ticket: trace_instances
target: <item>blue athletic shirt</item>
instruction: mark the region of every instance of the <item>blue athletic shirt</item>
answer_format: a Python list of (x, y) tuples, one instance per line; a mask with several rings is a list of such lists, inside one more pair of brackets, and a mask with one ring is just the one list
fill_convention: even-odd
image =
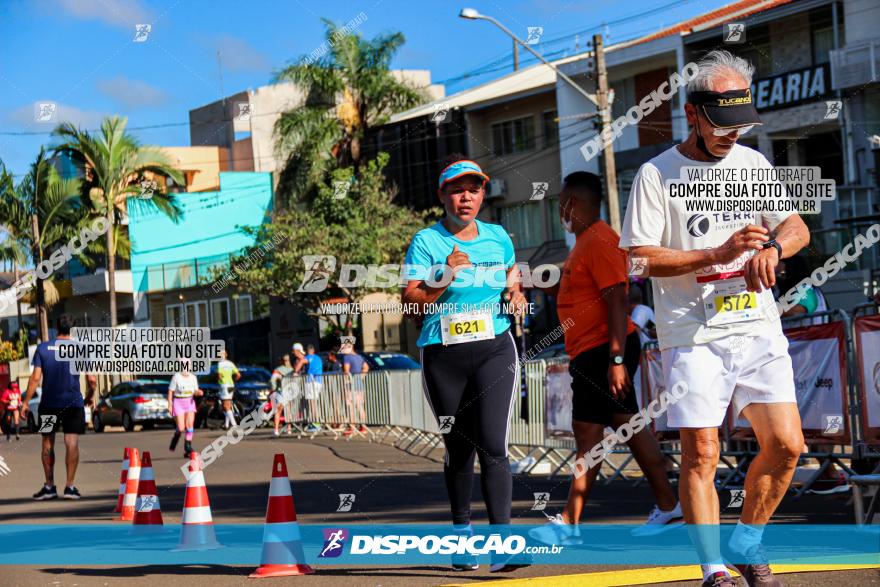
[[(407, 280), (426, 280), (430, 274), (439, 282), (443, 267), (456, 244), (468, 256), (473, 266), (461, 270), (452, 283), (434, 303), (447, 305), (442, 314), (449, 314), (483, 308), (489, 309), (494, 318), (494, 328), (496, 336), (510, 328), (510, 317), (501, 311), (502, 295), (506, 288), (506, 273), (515, 263), (514, 246), (508, 234), (500, 225), (487, 223), (474, 219), (478, 229), (478, 236), (471, 240), (463, 240), (451, 234), (441, 222), (420, 231), (413, 238), (405, 259), (405, 273)], [(442, 343), (440, 313), (429, 313), (425, 317), (417, 343), (418, 347)]]
[(321, 358), (315, 354), (307, 354), (305, 357), (308, 362), (307, 369), (307, 373), (310, 377), (310, 378), (319, 383), (322, 383), (323, 366)]
[(40, 396), (39, 408), (53, 408), (84, 407), (83, 397), (80, 390), (80, 379), (78, 374), (71, 373), (71, 363), (67, 361), (57, 361), (56, 354), (58, 344), (73, 344), (64, 339), (55, 339), (39, 344), (34, 354), (33, 361), (33, 368), (42, 368), (41, 396)]

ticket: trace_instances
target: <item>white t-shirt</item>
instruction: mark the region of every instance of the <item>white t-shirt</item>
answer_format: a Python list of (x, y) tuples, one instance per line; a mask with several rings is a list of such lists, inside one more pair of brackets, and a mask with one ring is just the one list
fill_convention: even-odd
[(648, 305), (638, 304), (633, 309), (630, 315), (631, 320), (640, 328), (638, 332), (641, 345), (643, 346), (648, 342), (652, 340), (644, 331), (646, 325), (650, 322), (655, 322), (655, 317), (654, 312)]
[[(666, 182), (673, 180), (688, 181), (682, 174), (682, 167), (755, 168), (772, 168), (771, 164), (758, 151), (736, 144), (727, 156), (719, 162), (700, 162), (687, 158), (674, 146), (642, 165), (634, 180), (621, 234), (620, 247), (657, 246), (685, 251), (711, 248), (723, 244), (733, 233), (749, 224), (761, 225), (772, 231), (793, 212), (772, 213), (758, 212), (688, 212), (685, 198), (670, 198)], [(710, 294), (704, 301), (707, 284), (719, 284), (719, 279), (725, 279), (728, 284), (754, 253), (748, 252), (730, 264), (705, 267), (696, 272), (674, 277), (653, 277), (657, 332), (661, 349), (707, 343), (732, 334), (755, 336), (772, 329), (782, 329), (771, 291), (767, 289), (757, 294), (755, 301), (761, 310), (754, 319), (718, 325), (708, 323), (706, 306), (715, 303)]]
[(188, 398), (193, 397), (194, 393), (199, 387), (197, 377), (192, 373), (185, 375), (181, 373), (175, 373), (170, 381), (169, 388), (172, 392), (174, 398)]

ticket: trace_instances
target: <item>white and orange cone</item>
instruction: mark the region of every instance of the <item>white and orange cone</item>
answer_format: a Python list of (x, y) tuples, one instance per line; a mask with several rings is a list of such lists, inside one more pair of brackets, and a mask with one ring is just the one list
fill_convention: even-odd
[(260, 567), (249, 576), (255, 578), (310, 574), (314, 573), (313, 569), (304, 562), (305, 558), (289, 479), (284, 454), (278, 453), (274, 458), (267, 510)]
[(211, 510), (199, 453), (193, 451), (190, 456), (189, 471), (186, 487), (179, 546), (174, 551), (203, 550), (222, 548), (222, 545), (217, 542), (213, 525)]
[(125, 446), (120, 476), (120, 487), (119, 487), (117, 504), (114, 513), (121, 513), (125, 494), (127, 477), (130, 461), (130, 448)]
[(163, 525), (160, 505), (149, 451), (144, 451), (143, 460), (138, 483), (137, 496), (133, 521), (133, 526), (159, 526)]
[(115, 520), (126, 521), (132, 521), (134, 517), (137, 498), (137, 494), (141, 468), (139, 453), (136, 448), (129, 448), (129, 464), (127, 472), (124, 494), (121, 506), (121, 516)]

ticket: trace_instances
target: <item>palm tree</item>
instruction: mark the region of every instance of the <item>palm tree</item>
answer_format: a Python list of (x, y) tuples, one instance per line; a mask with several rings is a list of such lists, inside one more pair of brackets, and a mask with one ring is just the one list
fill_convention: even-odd
[(392, 113), (414, 107), (427, 99), (423, 91), (395, 78), (389, 71), (390, 61), (406, 40), (401, 32), (380, 36), (368, 41), (357, 35), (342, 31), (331, 21), (323, 19), (329, 51), (317, 60), (304, 59), (283, 69), (276, 77), (276, 82), (293, 82), (307, 95), (304, 105), (282, 114), (275, 126), (277, 151), (286, 162), (281, 174), (279, 190), (302, 196), (313, 195), (317, 185), (323, 181), (334, 163), (340, 167), (353, 166), (357, 172), (362, 159), (361, 143), (369, 128), (385, 123)]
[[(76, 179), (62, 179), (46, 154), (42, 147), (29, 171), (20, 183), (13, 188), (11, 178), (4, 168), (0, 174), (0, 225), (7, 235), (3, 244), (4, 256), (17, 265), (24, 265), (28, 252), (35, 269), (45, 260), (48, 253), (67, 243), (87, 221), (87, 214), (80, 202), (80, 182)], [(54, 286), (42, 279), (35, 279), (35, 305), (37, 309), (41, 340), (48, 340), (47, 287), (54, 292)], [(21, 319), (19, 305), (19, 324)]]
[[(117, 326), (117, 316), (115, 290), (115, 262), (120, 240), (125, 238), (123, 220), (127, 215), (128, 200), (143, 191), (138, 185), (147, 178), (154, 176), (169, 177), (181, 185), (185, 184), (182, 172), (172, 167), (169, 158), (157, 148), (141, 146), (137, 139), (125, 131), (127, 121), (125, 117), (114, 116), (103, 119), (100, 132), (94, 135), (67, 122), (58, 126), (53, 133), (63, 142), (55, 146), (55, 151), (68, 151), (76, 161), (84, 166), (83, 197), (85, 204), (105, 217), (110, 227), (106, 236), (106, 250), (111, 326)], [(179, 204), (174, 196), (157, 187), (150, 199), (138, 199), (138, 204), (157, 210), (177, 222), (183, 216)]]
[[(13, 283), (17, 283), (19, 279), (19, 267), (24, 266), (27, 262), (28, 249), (25, 244), (18, 236), (16, 231), (11, 231), (0, 224), (0, 228), (5, 234), (4, 238), (0, 245), (0, 262), (11, 263), (13, 270)], [(2, 210), (3, 202), (13, 199), (15, 194), (12, 174), (7, 171), (4, 164), (0, 161), (0, 210)], [(20, 299), (16, 299), (18, 330), (22, 328), (22, 316)]]

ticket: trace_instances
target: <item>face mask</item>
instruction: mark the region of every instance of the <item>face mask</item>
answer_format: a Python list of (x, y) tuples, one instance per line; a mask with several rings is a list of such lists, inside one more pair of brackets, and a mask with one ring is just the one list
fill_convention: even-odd
[(462, 220), (456, 216), (452, 214), (447, 214), (446, 216), (450, 221), (452, 223), (457, 226), (462, 227), (460, 226), (465, 226), (469, 223), (467, 222)]
[(563, 227), (566, 233), (573, 233), (572, 223), (571, 219), (566, 220), (564, 219), (563, 218), (562, 223)]
[(696, 145), (699, 150), (711, 161), (717, 162), (723, 160), (723, 157), (719, 157), (713, 154), (709, 151), (701, 133), (699, 122), (699, 118), (697, 118), (697, 132)]

